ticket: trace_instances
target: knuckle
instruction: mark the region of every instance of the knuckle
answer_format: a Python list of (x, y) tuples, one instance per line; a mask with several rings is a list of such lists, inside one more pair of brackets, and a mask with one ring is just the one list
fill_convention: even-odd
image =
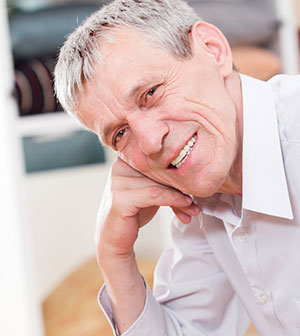
[(114, 163), (111, 168), (111, 175), (114, 176), (118, 175), (119, 170), (119, 166), (118, 161)]
[(150, 195), (151, 199), (155, 199), (162, 195), (163, 191), (161, 187), (157, 186), (151, 186), (150, 189)]
[(174, 205), (175, 206), (186, 206), (186, 201), (185, 196), (182, 192), (174, 190), (171, 190), (170, 193), (170, 199)]
[(111, 196), (112, 200), (112, 204), (116, 207), (117, 207), (117, 208), (121, 206), (121, 198), (118, 192), (113, 191)]
[(183, 197), (179, 192), (171, 192), (171, 197), (174, 203), (176, 203), (176, 204), (181, 202)]
[(113, 177), (111, 180), (111, 190), (114, 191), (114, 190), (118, 190), (121, 183), (121, 179), (117, 177)]
[(117, 158), (117, 160), (112, 164), (111, 168), (111, 172), (112, 176), (121, 174), (124, 169), (126, 169), (127, 165), (126, 163), (119, 158)]

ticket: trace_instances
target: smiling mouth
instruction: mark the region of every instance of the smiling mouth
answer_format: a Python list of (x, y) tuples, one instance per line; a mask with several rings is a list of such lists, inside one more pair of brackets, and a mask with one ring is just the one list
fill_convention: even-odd
[(178, 168), (185, 162), (189, 155), (197, 139), (197, 134), (194, 134), (193, 136), (182, 149), (177, 157), (170, 163), (171, 165), (172, 166)]

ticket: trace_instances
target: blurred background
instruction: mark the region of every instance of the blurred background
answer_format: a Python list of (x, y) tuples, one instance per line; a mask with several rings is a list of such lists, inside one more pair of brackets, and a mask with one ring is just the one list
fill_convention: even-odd
[[(1, 57), (0, 62), (0, 194), (1, 208), (0, 263), (1, 267), (0, 284), (0, 335), (45, 336), (111, 336), (110, 328), (97, 304), (97, 293), (102, 284), (102, 278), (95, 261), (94, 230), (96, 215), (110, 165), (116, 157), (113, 152), (101, 146), (96, 136), (81, 129), (78, 123), (63, 111), (54, 96), (52, 75), (58, 51), (66, 36), (79, 25), (81, 21), (108, 1), (26, 0), (1, 1), (0, 14)], [(235, 65), (240, 72), (265, 80), (279, 73), (299, 74), (300, 0), (189, 0), (191, 4), (202, 18), (218, 26), (228, 39), (232, 47)], [(150, 225), (143, 228), (136, 246), (136, 252), (141, 271), (151, 285), (154, 265), (161, 252), (172, 244), (169, 234), (169, 209), (162, 209)], [(252, 327), (247, 335), (256, 335)]]

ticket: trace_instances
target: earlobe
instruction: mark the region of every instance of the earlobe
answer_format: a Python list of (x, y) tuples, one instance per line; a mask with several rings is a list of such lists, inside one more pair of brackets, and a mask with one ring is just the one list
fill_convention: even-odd
[(198, 21), (192, 26), (191, 32), (192, 48), (194, 53), (201, 53), (205, 52), (208, 56), (212, 57), (218, 68), (222, 76), (226, 77), (232, 72), (233, 66), (232, 56), (231, 49), (227, 40), (220, 30), (216, 27), (206, 22)]

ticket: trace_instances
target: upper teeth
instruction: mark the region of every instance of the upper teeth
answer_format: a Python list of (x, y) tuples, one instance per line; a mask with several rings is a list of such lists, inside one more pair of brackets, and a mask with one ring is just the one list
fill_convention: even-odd
[(179, 155), (170, 163), (173, 165), (177, 168), (179, 168), (185, 161), (189, 155), (195, 142), (196, 142), (197, 137), (196, 133), (188, 142), (180, 152)]

